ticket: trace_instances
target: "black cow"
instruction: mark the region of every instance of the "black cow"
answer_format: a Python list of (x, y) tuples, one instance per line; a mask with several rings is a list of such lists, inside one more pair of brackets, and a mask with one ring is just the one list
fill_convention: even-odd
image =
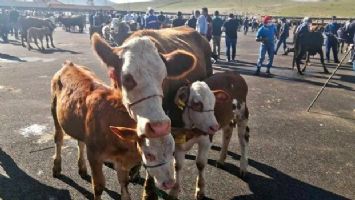
[[(324, 60), (324, 56), (322, 48), (324, 40), (323, 36), (321, 32), (306, 32), (296, 36), (294, 48), (293, 67), (294, 68), (295, 63), (299, 72), (302, 76), (306, 68), (307, 64), (309, 61), (309, 56), (311, 55), (315, 55), (318, 53), (320, 56), (321, 62), (325, 73), (329, 73), (329, 72), (325, 65)], [(301, 72), (300, 66), (302, 58), (305, 57), (306, 55), (307, 60), (305, 65)]]
[(73, 27), (75, 31), (75, 26), (78, 26), (79, 28), (79, 32), (82, 33), (85, 26), (86, 22), (85, 16), (78, 15), (76, 16), (60, 16), (58, 17), (58, 21), (61, 22), (64, 26), (66, 30), (70, 32), (72, 27)]

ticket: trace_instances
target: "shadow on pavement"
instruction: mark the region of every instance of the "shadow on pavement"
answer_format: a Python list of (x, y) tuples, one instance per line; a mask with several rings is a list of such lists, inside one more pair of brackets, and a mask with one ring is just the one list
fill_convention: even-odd
[(0, 59), (10, 60), (11, 61), (22, 62), (26, 62), (26, 60), (22, 60), (21, 58), (14, 56), (6, 54), (4, 54), (0, 53)]
[(62, 53), (78, 54), (83, 54), (80, 52), (74, 51), (65, 49), (57, 48), (47, 48), (43, 51), (41, 52), (44, 54), (52, 54), (57, 52)]
[[(248, 173), (246, 178), (242, 179), (249, 185), (250, 190), (254, 194), (238, 196), (236, 196), (231, 200), (248, 199), (276, 200), (301, 200), (305, 199), (314, 200), (324, 200), (347, 199), (342, 196), (312, 185), (301, 181), (294, 178), (282, 172), (271, 166), (249, 159), (249, 165), (269, 177), (261, 176), (256, 174)], [(233, 164), (226, 163), (221, 169), (237, 177), (239, 177), (240, 168)], [(240, 160), (240, 156), (232, 152), (228, 151), (228, 155), (236, 160)], [(216, 166), (216, 160), (209, 159), (208, 162), (209, 165)], [(220, 151), (221, 148), (216, 146), (212, 146), (211, 150)], [(195, 159), (195, 156), (187, 155), (186, 158), (189, 159)]]
[(13, 159), (5, 152), (0, 148), (0, 165), (4, 171), (8, 176), (0, 174), (0, 199), (8, 200), (17, 199), (70, 199), (70, 195), (68, 190), (63, 190), (52, 187), (44, 184), (35, 179), (19, 168)]
[[(73, 188), (79, 192), (88, 199), (94, 199), (94, 197), (93, 193), (87, 190), (83, 187), (78, 184), (73, 180), (65, 175), (61, 174), (58, 178), (60, 180)], [(105, 188), (104, 191), (113, 199), (119, 199), (122, 197), (116, 192)], [(83, 178), (83, 179), (91, 184), (91, 176), (88, 175), (87, 177)]]

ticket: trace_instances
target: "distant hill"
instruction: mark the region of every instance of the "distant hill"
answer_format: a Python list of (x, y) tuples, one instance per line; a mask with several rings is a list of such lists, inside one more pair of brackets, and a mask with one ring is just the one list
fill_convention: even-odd
[[(61, 2), (67, 4), (86, 5), (87, 5), (87, 0), (58, 0)], [(94, 5), (100, 6), (109, 5), (114, 5), (114, 3), (109, 0), (94, 0)]]
[[(243, 14), (248, 13), (252, 14), (269, 15), (302, 16), (312, 16), (327, 17), (335, 15), (342, 17), (355, 17), (355, 0), (152, 0), (152, 2), (116, 4), (115, 7), (121, 10), (146, 10), (147, 7), (152, 7), (159, 12), (160, 10), (167, 11), (178, 12), (176, 11), (190, 12), (195, 9), (200, 9), (205, 6), (209, 8), (210, 12), (217, 10), (226, 14), (230, 12)], [(124, 1), (129, 2), (129, 0)]]

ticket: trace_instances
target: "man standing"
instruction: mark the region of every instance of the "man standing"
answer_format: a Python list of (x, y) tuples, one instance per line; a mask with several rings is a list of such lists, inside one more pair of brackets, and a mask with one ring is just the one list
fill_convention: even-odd
[[(226, 52), (228, 62), (230, 62), (232, 60), (234, 63), (236, 54), (237, 34), (237, 32), (239, 24), (238, 23), (233, 14), (231, 13), (229, 16), (228, 20), (224, 23), (222, 30), (225, 31)], [(230, 54), (230, 50), (232, 47), (232, 57)]]
[(261, 42), (260, 46), (259, 57), (257, 64), (257, 69), (255, 74), (258, 75), (260, 74), (260, 70), (264, 60), (265, 60), (265, 55), (267, 51), (269, 58), (269, 62), (267, 65), (267, 69), (266, 71), (267, 75), (271, 75), (270, 68), (272, 67), (274, 55), (274, 41), (276, 33), (276, 28), (274, 24), (273, 25), (271, 16), (265, 16), (263, 20), (263, 25), (258, 29), (256, 37), (256, 41)]
[(275, 51), (275, 55), (277, 55), (278, 50), (281, 45), (282, 44), (283, 44), (284, 54), (285, 52), (287, 47), (286, 42), (286, 41), (289, 36), (289, 27), (290, 29), (288, 22), (287, 24), (286, 18), (282, 18), (281, 21), (281, 25), (280, 34), (278, 40), (277, 46)]
[(163, 26), (164, 23), (165, 25), (166, 18), (163, 13), (164, 12), (160, 11), (160, 15), (158, 15), (157, 19), (158, 17), (158, 21), (161, 27)]
[(182, 12), (178, 11), (177, 16), (172, 22), (172, 27), (184, 26), (183, 25), (185, 24), (185, 20), (183, 19)]
[(338, 41), (336, 36), (337, 34), (337, 28), (338, 26), (335, 20), (336, 18), (334, 15), (332, 18), (332, 22), (326, 25), (324, 32), (325, 32), (326, 38), (326, 59), (329, 64), (330, 60), (330, 49), (332, 49), (333, 54), (335, 63), (339, 63), (338, 56)]
[(243, 23), (244, 33), (245, 36), (247, 34), (249, 27), (249, 20), (247, 16), (246, 15)]
[(190, 19), (187, 20), (185, 25), (191, 28), (196, 29), (197, 18), (200, 14), (200, 11), (198, 10), (194, 11), (193, 11), (191, 16)]
[(151, 7), (150, 9), (149, 7), (147, 15), (145, 19), (145, 29), (159, 29), (160, 27), (160, 25), (158, 21), (157, 17), (154, 13), (154, 11)]
[[(212, 32), (213, 50), (213, 54), (218, 56), (217, 57), (219, 60), (220, 54), (220, 48), (221, 36), (222, 32), (221, 29), (223, 25), (223, 21), (220, 17), (219, 15), (219, 11), (215, 11), (214, 16), (214, 17), (212, 20)], [(216, 50), (218, 47), (218, 51)]]
[(204, 14), (203, 15), (204, 11), (201, 16), (199, 12), (198, 11), (198, 15), (196, 15), (197, 20), (196, 25), (196, 31), (200, 33), (201, 35), (206, 37), (207, 36), (207, 32), (208, 28), (207, 25), (207, 20)]

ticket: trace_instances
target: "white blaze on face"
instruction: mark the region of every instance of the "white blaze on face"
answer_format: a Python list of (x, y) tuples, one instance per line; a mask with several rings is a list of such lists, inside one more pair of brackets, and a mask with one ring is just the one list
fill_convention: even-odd
[[(122, 46), (123, 51), (121, 55), (123, 59), (123, 63), (121, 75), (123, 99), (123, 102), (127, 108), (129, 104), (145, 99), (139, 103), (130, 107), (130, 114), (137, 122), (137, 126), (138, 134), (141, 135), (145, 133), (147, 127), (151, 123), (168, 123), (170, 127), (170, 120), (162, 108), (162, 98), (158, 96), (146, 98), (153, 95), (163, 95), (162, 86), (163, 81), (167, 76), (167, 72), (165, 64), (161, 58), (156, 48), (148, 37), (142, 37), (140, 38), (133, 38)], [(134, 87), (127, 87), (124, 81), (135, 82), (127, 85), (134, 85)]]
[(142, 157), (144, 165), (146, 165), (148, 173), (153, 177), (158, 187), (165, 190), (172, 186), (175, 181), (174, 176), (174, 159), (173, 154), (175, 150), (175, 143), (173, 138), (171, 134), (158, 138), (146, 138), (140, 143), (140, 147), (142, 151)]
[(214, 114), (214, 110), (216, 99), (213, 93), (205, 82), (196, 81), (192, 84), (190, 88), (189, 87), (190, 93), (187, 105), (192, 108), (187, 108), (184, 110), (183, 117), (184, 122), (187, 128), (193, 128), (192, 125), (199, 129), (207, 133), (212, 134), (217, 131), (219, 126)]

